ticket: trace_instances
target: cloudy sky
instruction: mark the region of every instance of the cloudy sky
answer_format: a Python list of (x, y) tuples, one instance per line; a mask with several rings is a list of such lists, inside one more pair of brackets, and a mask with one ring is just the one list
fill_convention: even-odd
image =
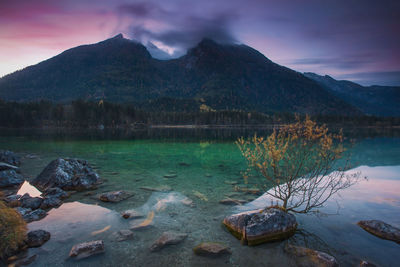
[(321, 74), (327, 74), (339, 79), (346, 79), (365, 84), (400, 85), (400, 1), (396, 0), (231, 0), (194, 1), (190, 0), (145, 0), (141, 1), (123, 0), (0, 0), (0, 76), (39, 62), (56, 55), (66, 49), (83, 44), (94, 43), (121, 33), (127, 38), (139, 40), (148, 47), (158, 58), (178, 57), (204, 37), (212, 38), (220, 42), (231, 43), (244, 43), (258, 50), (273, 61), (301, 72), (309, 71)]

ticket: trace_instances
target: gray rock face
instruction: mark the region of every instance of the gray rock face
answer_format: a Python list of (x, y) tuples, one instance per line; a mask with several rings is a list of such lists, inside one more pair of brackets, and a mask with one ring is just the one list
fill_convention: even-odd
[(20, 198), (21, 206), (21, 207), (25, 208), (29, 208), (33, 210), (38, 209), (41, 205), (43, 201), (43, 199), (39, 197), (32, 197), (27, 193)]
[(368, 220), (366, 221), (362, 221), (358, 222), (358, 225), (368, 232), (383, 239), (390, 240), (396, 242), (400, 244), (400, 229), (393, 226), (382, 221), (376, 220)]
[(97, 173), (93, 171), (88, 162), (84, 160), (72, 159), (67, 159), (59, 158), (49, 163), (45, 169), (33, 180), (31, 184), (32, 184), (42, 191), (45, 191), (49, 189), (54, 187), (58, 187), (64, 190), (75, 190), (80, 191), (90, 189), (95, 187), (95, 185), (99, 183), (99, 177)]
[(42, 219), (43, 218), (47, 215), (46, 211), (45, 211), (41, 209), (36, 209), (36, 210), (28, 212), (27, 212), (23, 215), (23, 219), (28, 223), (33, 221), (37, 221)]
[(297, 224), (295, 216), (287, 213), (277, 208), (266, 208), (232, 215), (225, 218), (223, 223), (231, 233), (245, 244), (251, 245), (255, 245), (263, 243), (285, 239), (293, 235), (297, 228)]
[(187, 234), (169, 231), (163, 233), (160, 238), (155, 241), (150, 248), (150, 250), (154, 252), (155, 251), (161, 250), (163, 248), (168, 245), (174, 245), (179, 243), (183, 241), (187, 236)]
[(73, 246), (70, 251), (69, 256), (73, 258), (80, 259), (86, 258), (90, 256), (105, 252), (104, 243), (102, 240), (95, 240), (97, 241), (92, 241), (78, 244)]
[(60, 206), (62, 203), (62, 202), (59, 198), (53, 197), (45, 197), (42, 202), (40, 208), (43, 209), (48, 209)]
[(18, 156), (14, 153), (10, 151), (2, 150), (0, 150), (0, 162), (8, 163), (8, 164), (16, 166), (20, 166), (20, 157)]
[(57, 187), (53, 187), (55, 188), (50, 188), (45, 191), (42, 195), (46, 197), (51, 198), (55, 197), (56, 198), (61, 199), (61, 200), (69, 197), (69, 194), (63, 190)]
[(195, 247), (193, 250), (196, 255), (203, 256), (212, 257), (216, 257), (224, 255), (231, 254), (230, 248), (222, 244), (213, 242), (203, 242)]
[(27, 243), (28, 247), (39, 247), (41, 246), (50, 239), (50, 233), (44, 230), (36, 230), (28, 232), (27, 237)]
[(104, 202), (119, 202), (128, 198), (132, 196), (134, 194), (124, 191), (125, 190), (121, 190), (119, 191), (115, 191), (103, 193), (99, 195), (99, 199)]
[(298, 266), (321, 267), (335, 267), (339, 266), (339, 265), (336, 259), (332, 256), (326, 253), (314, 250), (308, 248), (289, 245), (285, 248), (286, 252), (296, 257), (296, 261), (298, 265)]
[(6, 170), (0, 171), (0, 188), (13, 187), (21, 185), (24, 181), (23, 177), (14, 170), (12, 169), (8, 169)]

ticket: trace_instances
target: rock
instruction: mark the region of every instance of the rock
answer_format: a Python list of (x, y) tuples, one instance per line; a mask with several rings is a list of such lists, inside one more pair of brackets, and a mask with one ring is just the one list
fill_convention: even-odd
[(19, 171), (19, 167), (3, 162), (0, 162), (0, 171), (8, 170), (12, 170)]
[(41, 205), (43, 201), (43, 199), (39, 197), (32, 197), (27, 193), (21, 197), (19, 201), (21, 202), (21, 207), (25, 208), (29, 208), (33, 210), (38, 209)]
[(195, 205), (193, 201), (194, 200), (189, 199), (191, 198), (186, 197), (185, 198), (181, 200), (181, 203), (187, 206), (194, 207)]
[(21, 203), (19, 199), (21, 198), (21, 195), (19, 195), (13, 194), (15, 195), (10, 195), (4, 198), (4, 200), (7, 204), (8, 206), (13, 207), (17, 207), (21, 206)]
[(359, 266), (362, 267), (376, 267), (376, 265), (368, 262), (366, 261), (361, 261)]
[(231, 233), (245, 244), (251, 245), (255, 245), (263, 243), (285, 239), (293, 235), (297, 228), (297, 224), (295, 216), (287, 213), (280, 209), (271, 207), (271, 208), (262, 209), (240, 213), (229, 216), (224, 219), (223, 223)]
[(170, 186), (166, 185), (160, 185), (162, 186), (152, 187), (140, 187), (140, 189), (148, 191), (159, 192), (167, 192), (172, 190), (172, 188)]
[(65, 199), (69, 197), (69, 194), (63, 190), (57, 187), (53, 187), (55, 188), (48, 188), (42, 195), (46, 197), (53, 197), (63, 200), (61, 199)]
[(13, 152), (4, 150), (0, 150), (0, 162), (3, 162), (12, 165), (16, 166), (20, 166), (20, 157), (18, 156), (14, 153)]
[(27, 237), (27, 243), (28, 247), (39, 247), (41, 246), (50, 239), (50, 233), (44, 230), (36, 230), (28, 232)]
[(114, 233), (115, 239), (117, 242), (121, 242), (127, 240), (133, 239), (134, 237), (134, 233), (132, 231), (125, 229), (126, 230), (121, 230), (117, 232)]
[(179, 243), (183, 241), (187, 236), (187, 234), (169, 231), (168, 232), (164, 232), (152, 245), (150, 248), (150, 249), (152, 252), (160, 250), (166, 246), (170, 245), (174, 245)]
[(374, 235), (383, 239), (390, 240), (396, 242), (400, 244), (400, 229), (393, 226), (382, 221), (378, 220), (368, 220), (366, 221), (361, 221), (357, 223), (360, 227), (361, 227), (366, 231)]
[(104, 202), (119, 202), (133, 196), (133, 194), (125, 191), (123, 190), (119, 190), (121, 191), (114, 191), (103, 193), (99, 195), (99, 200), (103, 201)]
[(247, 201), (245, 200), (236, 199), (230, 198), (226, 198), (219, 201), (220, 204), (229, 205), (241, 205), (245, 203), (247, 203)]
[(224, 183), (230, 185), (235, 185), (239, 183), (236, 181), (225, 180)]
[(208, 198), (202, 193), (201, 193), (198, 191), (193, 190), (193, 194), (201, 200), (204, 201), (208, 201)]
[(46, 191), (51, 188), (58, 187), (64, 190), (76, 190), (78, 191), (87, 190), (95, 187), (100, 181), (98, 174), (91, 168), (87, 161), (83, 160), (73, 159), (65, 158), (67, 159), (59, 158), (49, 163), (43, 171), (33, 180), (31, 184), (35, 186), (42, 191)]
[(13, 187), (15, 187), (21, 185), (24, 181), (23, 177), (14, 170), (13, 169), (10, 169), (6, 170), (0, 171), (0, 188)]
[(205, 176), (209, 178), (213, 176), (212, 175), (208, 173), (206, 173)]
[(42, 203), (40, 207), (42, 209), (48, 209), (60, 206), (62, 203), (62, 202), (59, 198), (53, 197), (45, 197), (42, 202)]
[(80, 259), (86, 258), (90, 256), (105, 252), (104, 243), (102, 240), (95, 240), (97, 241), (92, 241), (78, 244), (73, 246), (70, 251), (69, 256), (73, 258)]
[(182, 166), (186, 166), (187, 167), (191, 165), (191, 164), (184, 162), (180, 162), (179, 165)]
[(162, 177), (167, 178), (173, 178), (177, 177), (177, 174), (176, 173), (172, 173), (170, 174), (166, 174)]
[(335, 258), (332, 256), (326, 253), (314, 250), (308, 248), (289, 245), (285, 248), (286, 252), (296, 257), (296, 261), (298, 265), (298, 266), (321, 267), (334, 267), (339, 266), (339, 265)]
[(22, 216), (24, 216), (32, 211), (31, 209), (27, 208), (18, 207), (14, 209)]
[(150, 211), (147, 216), (145, 220), (138, 224), (136, 223), (132, 225), (130, 229), (133, 230), (141, 230), (146, 229), (152, 226), (153, 218), (154, 220), (155, 215), (154, 211)]
[(213, 242), (203, 242), (195, 247), (193, 250), (196, 255), (203, 256), (216, 257), (224, 255), (231, 254), (230, 248), (222, 244)]
[(122, 211), (121, 215), (123, 218), (127, 219), (131, 218), (129, 219), (141, 218), (145, 216), (141, 213), (135, 210), (127, 210), (123, 212)]
[(33, 221), (37, 221), (42, 219), (43, 218), (47, 215), (46, 211), (45, 211), (41, 209), (36, 209), (36, 210), (28, 212), (23, 215), (23, 219), (28, 223)]

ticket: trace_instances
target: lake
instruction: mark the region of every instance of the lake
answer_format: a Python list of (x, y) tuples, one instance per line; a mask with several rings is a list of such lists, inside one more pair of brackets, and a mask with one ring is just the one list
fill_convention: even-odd
[[(51, 232), (51, 239), (40, 248), (29, 249), (29, 253), (38, 255), (32, 266), (276, 266), (295, 266), (295, 262), (283, 250), (287, 243), (300, 245), (326, 252), (336, 257), (342, 266), (357, 266), (362, 259), (381, 266), (397, 266), (400, 261), (399, 244), (378, 238), (362, 230), (356, 223), (360, 220), (379, 219), (400, 228), (400, 133), (394, 130), (380, 131), (362, 129), (357, 131), (345, 131), (346, 135), (356, 140), (351, 152), (353, 169), (349, 172), (359, 171), (368, 178), (331, 199), (322, 210), (330, 216), (296, 215), (299, 225), (297, 233), (288, 240), (253, 247), (243, 246), (221, 224), (224, 217), (238, 211), (270, 205), (257, 196), (242, 193), (236, 196), (249, 202), (242, 206), (227, 206), (218, 203), (229, 194), (235, 194), (234, 185), (245, 186), (241, 173), (247, 167), (234, 142), (238, 136), (250, 136), (256, 132), (263, 135), (269, 134), (269, 130), (179, 129), (152, 129), (136, 131), (88, 131), (84, 133), (79, 131), (3, 130), (0, 137), (0, 149), (8, 149), (23, 155), (21, 169), (23, 175), (29, 180), (37, 176), (50, 161), (59, 157), (75, 157), (88, 160), (105, 181), (95, 193), (122, 189), (134, 193), (133, 197), (118, 203), (102, 203), (84, 192), (75, 193), (58, 208), (52, 209), (44, 219), (28, 224), (29, 229), (43, 229)], [(119, 213), (128, 209), (134, 209), (146, 215), (155, 212), (151, 227), (135, 232), (134, 239), (116, 243), (114, 233), (144, 219), (126, 220)], [(98, 239), (104, 240), (106, 253), (78, 261), (68, 259), (68, 254), (73, 244)], [(232, 255), (220, 258), (205, 258), (194, 255), (192, 248), (202, 241), (222, 242), (231, 248)], [(167, 229), (189, 234), (181, 244), (167, 247), (157, 252), (150, 252), (149, 247)], [(170, 186), (171, 192), (149, 192), (140, 187)], [(192, 206), (184, 205), (181, 200), (187, 197), (194, 201)], [(163, 178), (167, 174), (177, 174), (175, 178)]]

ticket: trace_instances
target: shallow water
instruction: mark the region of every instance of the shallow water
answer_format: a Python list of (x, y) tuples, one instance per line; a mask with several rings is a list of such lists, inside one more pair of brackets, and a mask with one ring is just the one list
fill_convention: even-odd
[[(0, 140), (0, 149), (10, 149), (23, 155), (22, 172), (30, 181), (52, 160), (58, 157), (76, 157), (88, 160), (106, 181), (95, 193), (123, 189), (134, 193), (133, 197), (119, 203), (101, 203), (92, 196), (86, 196), (85, 192), (73, 194), (61, 207), (51, 210), (46, 218), (29, 224), (29, 229), (44, 229), (51, 232), (52, 238), (44, 246), (28, 251), (39, 255), (32, 266), (200, 266), (295, 266), (295, 262), (282, 251), (287, 242), (294, 243), (325, 251), (335, 256), (343, 266), (356, 266), (361, 259), (370, 261), (381, 266), (395, 266), (400, 262), (399, 245), (393, 242), (380, 239), (369, 234), (356, 225), (359, 220), (370, 219), (380, 219), (400, 228), (400, 138), (394, 137), (358, 138), (352, 151), (354, 170), (369, 178), (333, 198), (322, 211), (333, 214), (339, 209), (339, 214), (326, 217), (298, 216), (299, 231), (287, 241), (252, 247), (243, 246), (220, 225), (224, 216), (240, 210), (261, 207), (270, 202), (260, 199), (243, 206), (225, 206), (218, 203), (223, 197), (234, 192), (232, 182), (244, 185), (240, 172), (245, 169), (244, 161), (233, 142), (236, 136), (251, 134), (247, 132), (231, 133), (208, 131), (204, 133), (189, 131), (158, 133), (148, 133), (116, 135), (88, 134), (20, 133), (3, 135)], [(151, 227), (135, 232), (134, 239), (116, 243), (113, 233), (140, 223), (145, 219), (125, 220), (120, 216), (120, 212), (129, 209), (134, 209), (146, 215), (154, 213)], [(103, 238), (107, 253), (78, 261), (68, 259), (68, 252), (74, 244)], [(193, 254), (192, 247), (203, 241), (215, 241), (224, 243), (231, 247), (232, 255), (214, 259), (200, 257)], [(188, 238), (180, 244), (168, 247), (158, 252), (149, 252), (149, 246), (167, 229), (188, 233)], [(171, 192), (148, 192), (139, 187), (154, 187), (166, 184), (172, 188)], [(239, 194), (237, 198), (252, 201), (258, 196)], [(186, 198), (193, 200), (195, 206), (188, 206), (181, 201)], [(168, 173), (177, 173), (176, 178), (163, 178)]]

